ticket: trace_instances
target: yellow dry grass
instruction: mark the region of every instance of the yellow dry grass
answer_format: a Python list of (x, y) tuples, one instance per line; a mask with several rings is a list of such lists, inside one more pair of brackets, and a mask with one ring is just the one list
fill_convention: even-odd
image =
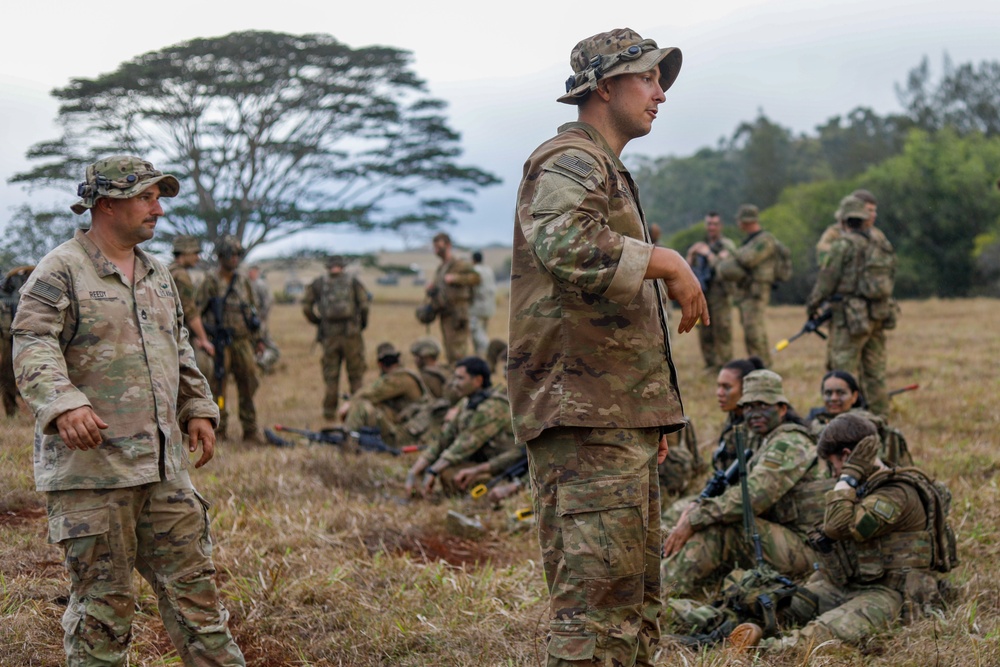
[[(521, 496), (500, 511), (464, 498), (410, 503), (401, 490), (408, 461), (379, 455), (345, 453), (333, 447), (301, 444), (285, 450), (226, 442), (208, 467), (194, 473), (195, 484), (212, 501), (216, 565), (235, 633), (251, 665), (538, 665), (544, 654), (546, 595), (532, 530), (511, 531), (510, 511), (529, 502)], [(932, 301), (904, 303), (900, 327), (890, 335), (890, 386), (920, 383), (921, 389), (895, 398), (892, 422), (903, 430), (919, 463), (951, 486), (955, 496), (952, 520), (959, 534), (961, 565), (949, 576), (957, 593), (947, 613), (876, 637), (861, 647), (823, 646), (810, 655), (784, 655), (742, 659), (714, 650), (698, 654), (671, 648), (659, 657), (661, 665), (911, 665), (1000, 665), (1000, 554), (998, 550), (997, 433), (1000, 428), (1000, 343), (996, 300)], [(32, 420), (25, 416), (0, 424), (0, 666), (55, 665), (62, 662), (60, 617), (68, 584), (58, 548), (47, 543), (42, 498), (32, 490)], [(271, 326), (283, 352), (278, 373), (265, 378), (256, 400), (262, 423), (318, 428), (323, 387), (311, 329), (294, 305), (275, 306)], [(714, 378), (702, 372), (696, 337), (675, 335), (674, 350), (686, 408), (708, 450), (721, 420), (713, 398)], [(379, 287), (367, 337), (370, 368), (375, 344), (388, 339), (402, 349), (427, 331), (412, 316), (419, 290)], [(802, 413), (818, 402), (824, 351), (822, 340), (805, 338), (775, 357), (775, 369), (786, 377), (786, 392)], [(180, 664), (155, 613), (155, 595), (142, 583), (130, 664), (157, 665)], [(448, 508), (481, 517), (488, 530), (480, 541), (449, 535), (444, 518)], [(773, 342), (798, 330), (804, 317), (800, 308), (772, 308), (769, 325)], [(495, 336), (506, 337), (505, 300), (490, 329)]]

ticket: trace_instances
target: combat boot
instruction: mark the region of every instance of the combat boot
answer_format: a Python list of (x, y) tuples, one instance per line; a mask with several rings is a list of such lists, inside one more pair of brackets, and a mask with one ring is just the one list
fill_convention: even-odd
[(736, 652), (746, 652), (758, 646), (763, 636), (763, 629), (758, 625), (751, 622), (746, 622), (739, 625), (729, 634), (728, 641), (728, 645), (730, 649)]

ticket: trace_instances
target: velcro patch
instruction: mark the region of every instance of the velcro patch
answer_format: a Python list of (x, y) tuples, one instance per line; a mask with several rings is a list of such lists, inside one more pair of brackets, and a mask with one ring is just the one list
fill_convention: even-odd
[(555, 160), (555, 164), (569, 171), (578, 175), (582, 178), (588, 177), (594, 170), (594, 166), (581, 158), (576, 156), (563, 154)]
[(886, 501), (879, 498), (874, 504), (871, 511), (876, 515), (888, 523), (893, 522), (898, 513), (898, 509), (895, 504)]
[(37, 279), (29, 291), (29, 294), (52, 306), (56, 306), (64, 294), (60, 288), (49, 283), (42, 279)]

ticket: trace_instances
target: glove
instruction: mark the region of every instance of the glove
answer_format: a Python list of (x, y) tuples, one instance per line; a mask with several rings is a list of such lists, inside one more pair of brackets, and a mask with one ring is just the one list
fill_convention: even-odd
[(842, 468), (841, 475), (847, 475), (854, 478), (860, 484), (877, 469), (876, 461), (880, 443), (878, 435), (870, 435), (861, 440), (852, 452)]

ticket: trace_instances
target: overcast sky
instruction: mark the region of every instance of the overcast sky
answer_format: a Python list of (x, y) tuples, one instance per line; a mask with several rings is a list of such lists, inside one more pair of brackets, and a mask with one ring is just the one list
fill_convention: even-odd
[[(1000, 59), (1000, 4), (994, 0), (811, 0), (707, 0), (695, 3), (513, 0), (475, 5), (466, 1), (419, 2), (395, 0), (364, 2), (284, 0), (280, 2), (180, 0), (161, 4), (91, 4), (59, 0), (7, 10), (0, 26), (0, 140), (0, 224), (5, 224), (13, 207), (32, 196), (6, 180), (29, 166), (23, 155), (34, 142), (57, 138), (56, 105), (48, 93), (75, 77), (95, 77), (138, 55), (187, 40), (253, 29), (297, 33), (325, 32), (353, 47), (384, 45), (412, 51), (416, 73), (428, 83), (430, 95), (447, 101), (450, 124), (462, 134), (463, 162), (501, 176), (503, 184), (482, 190), (472, 201), (476, 211), (450, 230), (457, 243), (469, 246), (510, 242), (514, 200), (523, 160), (562, 123), (575, 118), (575, 108), (555, 102), (570, 71), (569, 52), (579, 39), (617, 27), (629, 27), (662, 46), (679, 46), (685, 59), (679, 79), (668, 93), (651, 134), (628, 145), (625, 155), (688, 155), (729, 135), (741, 121), (752, 120), (761, 109), (770, 119), (801, 133), (861, 105), (886, 113), (899, 110), (893, 87), (927, 54), (936, 73), (946, 51), (955, 63)], [(289, 241), (254, 253), (263, 256), (306, 245), (346, 252), (401, 247), (401, 238), (328, 232)], [(65, 205), (76, 199), (68, 191)]]

